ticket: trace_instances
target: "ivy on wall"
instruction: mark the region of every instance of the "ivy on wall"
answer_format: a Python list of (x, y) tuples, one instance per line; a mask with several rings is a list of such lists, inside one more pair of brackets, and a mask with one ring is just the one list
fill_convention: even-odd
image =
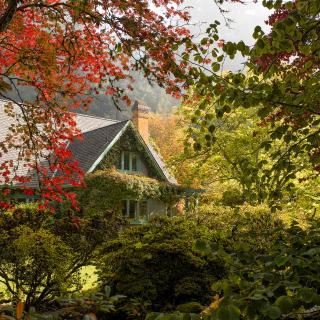
[(120, 211), (122, 205), (121, 201), (125, 199), (139, 200), (152, 199), (159, 200), (171, 205), (177, 202), (182, 192), (182, 188), (175, 185), (138, 174), (128, 174), (120, 172), (114, 169), (109, 169), (105, 170), (98, 170), (85, 176), (86, 188), (79, 191), (79, 199), (82, 207), (87, 213), (99, 211), (102, 213)]
[(97, 169), (100, 170), (113, 169), (111, 168), (117, 167), (117, 165), (121, 156), (121, 152), (124, 151), (135, 152), (141, 155), (141, 161), (143, 162), (147, 169), (149, 176), (156, 179), (163, 180), (163, 178), (158, 172), (155, 167), (153, 160), (145, 149), (144, 145), (137, 138), (133, 128), (129, 127), (126, 131), (115, 144), (98, 166)]

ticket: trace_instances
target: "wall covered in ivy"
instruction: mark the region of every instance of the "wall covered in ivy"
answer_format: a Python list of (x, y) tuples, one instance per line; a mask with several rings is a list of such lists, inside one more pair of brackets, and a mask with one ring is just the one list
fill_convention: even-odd
[(105, 170), (98, 170), (86, 176), (85, 181), (87, 186), (88, 187), (79, 191), (79, 198), (82, 208), (88, 213), (100, 212), (104, 213), (108, 212), (112, 213), (116, 211), (120, 213), (121, 209), (122, 200), (126, 199), (137, 200), (153, 199), (162, 201), (170, 205), (174, 205), (178, 200), (182, 191), (181, 187), (157, 180), (152, 178), (137, 174), (128, 174), (119, 172), (114, 169), (107, 169)]
[(156, 179), (163, 180), (163, 178), (158, 172), (153, 162), (153, 160), (145, 149), (144, 145), (140, 142), (135, 133), (133, 129), (129, 127), (126, 131), (115, 144), (98, 166), (97, 169), (102, 170), (111, 169), (117, 167), (122, 151), (126, 151), (138, 153), (140, 157), (140, 161), (142, 161), (144, 166), (149, 176)]

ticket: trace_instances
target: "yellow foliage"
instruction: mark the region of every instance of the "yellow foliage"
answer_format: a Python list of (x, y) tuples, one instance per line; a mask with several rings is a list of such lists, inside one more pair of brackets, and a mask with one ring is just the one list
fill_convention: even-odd
[(201, 314), (204, 315), (211, 315), (214, 311), (218, 309), (222, 300), (223, 300), (223, 297), (220, 298), (218, 294), (213, 297), (213, 301), (207, 308), (203, 310)]

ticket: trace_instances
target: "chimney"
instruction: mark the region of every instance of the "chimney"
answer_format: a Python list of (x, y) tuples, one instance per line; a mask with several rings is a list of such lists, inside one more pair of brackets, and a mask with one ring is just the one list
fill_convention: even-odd
[(140, 101), (135, 101), (132, 108), (132, 121), (135, 126), (146, 143), (150, 142), (149, 141), (149, 116), (150, 108)]

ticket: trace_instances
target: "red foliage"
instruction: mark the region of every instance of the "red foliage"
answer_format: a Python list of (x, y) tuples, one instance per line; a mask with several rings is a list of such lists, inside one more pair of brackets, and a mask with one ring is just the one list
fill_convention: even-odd
[(265, 21), (265, 23), (272, 26), (273, 25), (278, 22), (283, 20), (286, 19), (289, 13), (289, 11), (288, 10), (284, 8), (279, 8), (281, 9), (277, 9), (274, 13), (269, 16), (268, 20)]
[(220, 38), (217, 42), (217, 45), (219, 48), (223, 48), (225, 43), (225, 40), (221, 39)]
[[(142, 70), (146, 76), (154, 79), (170, 93), (178, 95), (180, 90), (181, 76), (184, 72), (185, 65), (176, 62), (174, 48), (184, 42), (185, 37), (190, 37), (188, 30), (179, 24), (185, 24), (189, 18), (189, 13), (179, 8), (184, 0), (132, 0), (128, 1), (92, 0), (85, 1), (79, 0), (36, 0), (10, 1), (0, 0), (0, 96), (7, 99), (6, 89), (11, 88), (19, 98), (14, 100), (6, 106), (6, 113), (14, 120), (6, 139), (0, 143), (0, 155), (6, 155), (11, 148), (17, 150), (17, 159), (13, 162), (3, 157), (0, 164), (0, 179), (2, 185), (12, 183), (27, 184), (35, 178), (34, 173), (39, 186), (39, 194), (42, 198), (41, 207), (46, 207), (51, 200), (60, 201), (67, 199), (76, 207), (76, 200), (73, 194), (63, 189), (63, 185), (81, 186), (83, 173), (67, 148), (68, 141), (72, 141), (79, 133), (72, 115), (69, 111), (81, 107), (89, 106), (91, 101), (90, 92), (102, 90), (129, 103), (130, 101), (115, 84), (118, 79), (130, 78), (130, 70)], [(19, 91), (23, 86), (32, 87), (36, 97), (29, 101), (24, 100)], [(22, 165), (30, 170), (30, 175), (19, 175), (19, 169)], [(24, 192), (31, 195), (30, 189), (26, 188)], [(5, 201), (0, 206), (5, 207)]]

